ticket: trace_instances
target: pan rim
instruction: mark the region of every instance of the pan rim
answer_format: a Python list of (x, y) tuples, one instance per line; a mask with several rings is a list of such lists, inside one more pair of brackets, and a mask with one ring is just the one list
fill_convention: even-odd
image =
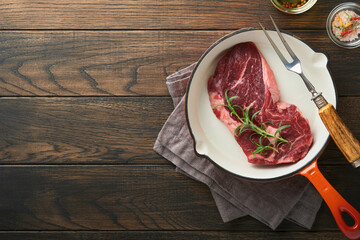
[[(243, 32), (262, 30), (258, 27), (251, 27), (237, 30), (226, 35), (214, 42), (202, 55), (198, 61), (191, 74), (187, 87), (185, 95), (185, 115), (186, 121), (193, 143), (193, 150), (195, 154), (199, 157), (204, 157), (209, 160), (214, 164), (225, 171), (236, 177), (250, 181), (262, 182), (279, 180), (293, 176), (297, 174), (307, 167), (312, 163), (317, 160), (324, 151), (330, 140), (330, 136), (329, 134), (326, 140), (317, 153), (308, 163), (301, 167), (286, 174), (280, 176), (267, 178), (255, 178), (241, 175), (230, 171), (221, 166), (213, 160), (206, 154), (200, 154), (196, 149), (196, 139), (194, 135), (189, 121), (188, 104), (188, 99), (190, 86), (192, 82), (196, 71), (200, 64), (210, 51), (223, 41), (233, 36)], [(311, 46), (303, 40), (292, 33), (283, 30), (279, 30), (283, 33), (295, 38), (303, 43), (315, 52), (324, 54), (328, 60), (329, 59), (328, 54), (325, 52), (317, 50)], [(334, 104), (336, 109), (338, 101), (338, 95), (336, 86), (334, 83), (332, 74), (327, 63), (326, 68), (330, 74), (332, 85), (335, 91), (335, 97), (336, 101)], [(275, 29), (270, 28), (266, 28), (267, 30), (271, 30), (275, 31)]]

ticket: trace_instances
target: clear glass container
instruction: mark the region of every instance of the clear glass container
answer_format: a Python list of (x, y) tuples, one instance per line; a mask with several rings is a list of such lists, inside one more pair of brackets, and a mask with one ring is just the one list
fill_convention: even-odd
[[(309, 10), (310, 8), (314, 6), (314, 4), (318, 1), (316, 0), (309, 0), (303, 5), (299, 7), (291, 8), (284, 7), (281, 3), (287, 0), (282, 1), (280, 0), (270, 0), (275, 7), (279, 10), (285, 13), (290, 14), (299, 14)], [(288, 0), (289, 2), (293, 2), (294, 1)]]
[(360, 39), (359, 35), (358, 38), (352, 41), (342, 41), (337, 38), (334, 34), (332, 30), (332, 21), (333, 23), (335, 17), (340, 11), (349, 10), (353, 11), (358, 15), (360, 16), (360, 5), (356, 3), (350, 2), (346, 2), (336, 6), (329, 14), (327, 19), (326, 26), (327, 32), (329, 36), (330, 39), (337, 45), (341, 47), (349, 49), (356, 48), (360, 46)]

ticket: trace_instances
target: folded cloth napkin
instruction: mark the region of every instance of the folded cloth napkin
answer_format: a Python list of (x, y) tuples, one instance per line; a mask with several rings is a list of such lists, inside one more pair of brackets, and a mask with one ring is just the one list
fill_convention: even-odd
[(310, 229), (315, 219), (317, 213), (321, 205), (322, 199), (308, 180), (301, 176), (296, 176), (276, 181), (268, 182), (253, 182), (239, 178), (218, 167), (206, 158), (195, 155), (192, 140), (185, 119), (184, 97), (186, 89), (191, 73), (195, 66), (195, 63), (188, 67), (177, 72), (167, 77), (166, 82), (175, 107), (159, 134), (154, 146), (154, 150), (174, 164), (177, 171), (203, 183), (209, 187), (223, 221), (227, 222), (243, 216), (249, 215), (262, 222), (274, 230), (285, 218), (306, 228)]

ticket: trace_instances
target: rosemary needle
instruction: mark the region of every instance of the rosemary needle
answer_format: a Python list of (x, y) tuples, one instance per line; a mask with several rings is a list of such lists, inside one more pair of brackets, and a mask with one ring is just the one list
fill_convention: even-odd
[[(271, 122), (260, 123), (260, 126), (257, 126), (253, 121), (256, 115), (262, 111), (260, 110), (251, 115), (249, 112), (251, 108), (243, 109), (241, 106), (233, 104), (233, 100), (239, 98), (239, 96), (235, 96), (231, 97), (228, 96), (228, 90), (225, 91), (225, 97), (227, 104), (220, 104), (215, 107), (214, 110), (218, 107), (221, 106), (228, 108), (230, 111), (230, 116), (235, 116), (240, 121), (240, 125), (234, 130), (234, 134), (237, 138), (246, 131), (251, 131), (253, 132), (248, 139), (258, 147), (252, 152), (254, 156), (257, 152), (262, 155), (267, 155), (267, 150), (273, 150), (277, 152), (280, 145), (284, 143), (288, 144), (290, 147), (290, 143), (285, 139), (281, 137), (281, 131), (291, 126), (289, 125), (282, 125), (281, 121), (279, 125), (277, 131), (273, 134), (267, 132), (265, 124), (275, 125)], [(269, 143), (264, 145), (263, 141), (268, 138), (273, 139)], [(236, 112), (236, 108), (241, 109), (242, 116), (239, 116), (238, 112)], [(257, 142), (252, 137), (256, 135), (260, 136)]]

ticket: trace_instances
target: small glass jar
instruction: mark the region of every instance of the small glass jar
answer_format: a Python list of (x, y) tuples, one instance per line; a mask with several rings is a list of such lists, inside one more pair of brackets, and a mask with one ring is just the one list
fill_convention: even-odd
[(329, 38), (337, 45), (341, 47), (349, 49), (356, 48), (360, 46), (360, 39), (359, 35), (358, 38), (354, 40), (350, 41), (342, 41), (337, 38), (334, 34), (332, 28), (332, 24), (336, 15), (340, 12), (346, 10), (350, 10), (354, 12), (358, 15), (360, 16), (360, 5), (356, 3), (350, 2), (346, 2), (338, 5), (329, 13), (326, 24), (326, 27)]
[[(299, 7), (296, 6), (296, 7), (291, 8), (283, 6), (283, 2), (286, 2), (286, 0), (280, 1), (282, 0), (270, 0), (275, 7), (279, 10), (285, 13), (290, 14), (299, 14), (309, 10), (312, 6), (313, 7), (317, 0), (307, 0), (305, 4)], [(294, 1), (290, 1), (288, 2), (292, 2)]]

